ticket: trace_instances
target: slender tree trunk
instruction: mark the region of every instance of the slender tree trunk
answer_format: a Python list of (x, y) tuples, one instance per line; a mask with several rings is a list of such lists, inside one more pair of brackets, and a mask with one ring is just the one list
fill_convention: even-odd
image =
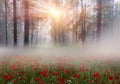
[(7, 35), (8, 37), (7, 28), (7, 22), (8, 24), (7, 17), (7, 0), (5, 0), (5, 33), (6, 31), (5, 39), (5, 43), (7, 46), (8, 42)]
[(34, 38), (33, 40), (34, 34), (33, 35), (34, 29), (32, 27), (31, 32), (31, 45), (33, 45), (34, 41), (33, 43)]
[(2, 38), (4, 37), (3, 32), (4, 29), (3, 24), (3, 5), (1, 4), (1, 0), (0, 2), (0, 46), (2, 44), (4, 39)]
[(29, 4), (28, 0), (24, 0), (25, 12), (25, 19), (24, 32), (24, 36), (25, 34), (24, 39), (24, 45), (27, 46), (29, 45), (29, 23), (30, 25), (29, 20)]
[(82, 12), (82, 26), (81, 37), (82, 43), (85, 43), (86, 39), (86, 4), (83, 3), (83, 0), (81, 0), (81, 4)]
[(102, 0), (97, 0), (97, 9), (98, 7), (97, 16), (97, 39), (100, 39), (101, 31), (101, 27), (102, 15)]
[(14, 46), (17, 46), (17, 19), (16, 6), (16, 0), (13, 0), (13, 12), (14, 16), (13, 14), (14, 18)]
[(39, 31), (38, 26), (39, 28), (39, 22), (38, 24), (39, 20), (38, 18), (37, 23), (37, 29), (36, 40), (36, 46), (38, 43), (38, 39)]

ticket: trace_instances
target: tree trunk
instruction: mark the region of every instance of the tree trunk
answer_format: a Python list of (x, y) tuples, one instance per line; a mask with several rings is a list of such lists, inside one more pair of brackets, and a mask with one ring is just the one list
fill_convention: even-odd
[(24, 31), (24, 45), (27, 46), (29, 45), (29, 4), (28, 0), (24, 0), (25, 12), (25, 18)]
[(7, 0), (5, 0), (5, 31), (6, 33), (5, 38), (6, 40), (5, 41), (6, 46), (8, 43), (7, 34), (8, 36), (7, 31)]
[(102, 0), (97, 0), (97, 10), (98, 8), (97, 13), (97, 39), (101, 39), (100, 38), (101, 34), (100, 36), (101, 32), (101, 27), (102, 15)]
[(81, 6), (82, 12), (82, 20), (81, 24), (82, 22), (82, 26), (81, 37), (82, 43), (85, 43), (86, 39), (86, 2), (84, 5), (83, 0), (81, 0), (81, 4), (82, 8)]
[(13, 10), (14, 22), (14, 46), (17, 46), (17, 19), (16, 6), (16, 0), (13, 0)]

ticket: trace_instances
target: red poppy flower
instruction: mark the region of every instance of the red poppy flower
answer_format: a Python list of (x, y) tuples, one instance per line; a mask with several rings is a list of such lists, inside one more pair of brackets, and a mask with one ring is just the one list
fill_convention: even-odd
[(52, 74), (56, 76), (59, 76), (59, 73), (55, 71), (52, 71)]
[(12, 65), (11, 66), (12, 71), (13, 70), (17, 70), (17, 68), (15, 64), (14, 64)]
[(45, 81), (43, 80), (42, 79), (40, 84), (45, 84)]
[(92, 75), (95, 77), (101, 77), (101, 73), (97, 72), (96, 72)]
[(80, 74), (74, 74), (74, 78), (80, 78)]
[(70, 70), (68, 69), (65, 70), (66, 74), (70, 74)]
[(113, 76), (109, 76), (109, 80), (113, 80)]
[(116, 76), (115, 79), (118, 80), (119, 78), (119, 76)]
[(59, 84), (65, 84), (66, 80), (62, 78), (59, 78)]
[(36, 71), (40, 68), (36, 67), (32, 69), (36, 70), (34, 71)]
[(14, 77), (14, 75), (7, 75), (3, 76), (3, 79), (6, 79), (8, 81), (12, 80)]
[(16, 84), (17, 84), (17, 80), (13, 80), (13, 83)]
[(47, 70), (43, 70), (40, 74), (45, 77), (49, 75), (48, 74)]
[(85, 68), (84, 66), (81, 66), (80, 69), (81, 72), (84, 72)]
[(35, 78), (35, 81), (40, 81), (40, 78)]

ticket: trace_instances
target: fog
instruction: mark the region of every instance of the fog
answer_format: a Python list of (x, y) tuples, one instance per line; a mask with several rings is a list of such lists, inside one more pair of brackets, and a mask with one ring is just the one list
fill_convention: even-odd
[[(112, 35), (110, 31), (105, 32), (102, 34), (104, 34), (99, 41), (95, 42), (91, 41), (86, 43), (87, 44), (82, 45), (81, 43), (75, 44), (77, 45), (61, 46), (55, 46), (54, 44), (50, 43), (42, 44), (44, 45), (38, 44), (37, 46), (33, 46), (28, 48), (29, 47), (23, 48), (14, 48), (8, 47), (10, 48), (2, 47), (0, 49), (0, 55), (1, 57), (16, 56), (30, 56), (34, 57), (38, 56), (46, 58), (51, 57), (49, 58), (60, 57), (73, 57), (78, 59), (76, 60), (90, 59), (92, 59), (90, 60), (96, 59), (101, 61), (110, 59), (114, 61), (119, 60), (120, 56), (120, 39), (119, 34), (120, 34), (118, 30), (120, 30), (119, 27), (119, 26), (118, 22), (114, 28)], [(78, 58), (79, 56), (79, 59)]]
[(120, 30), (119, 17), (113, 22), (113, 26), (109, 25), (109, 29), (106, 30), (108, 31), (102, 31), (101, 37), (99, 41), (86, 41), (88, 42), (83, 45), (81, 43), (75, 44), (77, 45), (61, 46), (57, 46), (51, 43), (39, 44), (35, 46), (29, 47), (30, 48), (26, 47), (18, 48), (8, 47), (10, 48), (6, 47), (0, 47), (0, 57), (2, 58), (10, 56), (30, 56), (35, 57), (33, 56), (37, 57), (36, 56), (44, 57), (45, 59), (49, 57), (49, 58), (60, 57), (73, 57), (77, 59), (79, 62), (79, 60), (88, 59), (92, 59), (90, 60), (96, 59), (102, 61), (110, 59), (114, 61), (118, 60), (119, 62), (120, 56)]

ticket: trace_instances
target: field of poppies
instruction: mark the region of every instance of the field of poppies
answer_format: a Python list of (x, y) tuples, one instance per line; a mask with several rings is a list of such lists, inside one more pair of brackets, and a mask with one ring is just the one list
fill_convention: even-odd
[(94, 61), (89, 60), (85, 61), (85, 60), (75, 63), (77, 62), (73, 61), (73, 58), (67, 57), (68, 58), (58, 57), (54, 58), (54, 60), (52, 60), (52, 58), (45, 60), (45, 59), (41, 57), (19, 56), (9, 56), (11, 57), (2, 58), (2, 60), (0, 62), (0, 84), (120, 84), (120, 69), (119, 62), (117, 63), (112, 62), (109, 60), (104, 61), (101, 63)]

